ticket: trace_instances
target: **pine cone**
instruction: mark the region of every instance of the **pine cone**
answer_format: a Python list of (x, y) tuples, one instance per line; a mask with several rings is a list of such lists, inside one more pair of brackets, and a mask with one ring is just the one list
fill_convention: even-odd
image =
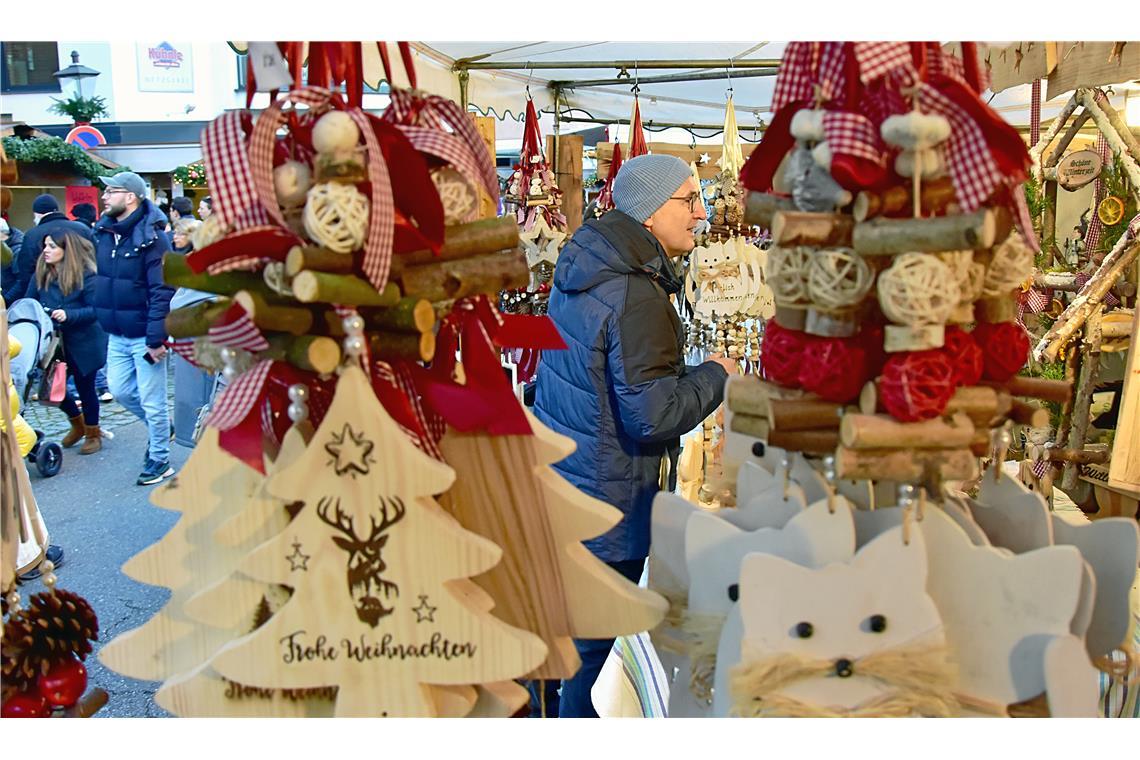
[(29, 607), (9, 616), (4, 628), (2, 671), (5, 687), (12, 685), (22, 690), (32, 686), (39, 675), (46, 672), (57, 662), (73, 655), (83, 659), (92, 651), (91, 641), (98, 640), (98, 622), (95, 612), (82, 596), (63, 590), (32, 594)]

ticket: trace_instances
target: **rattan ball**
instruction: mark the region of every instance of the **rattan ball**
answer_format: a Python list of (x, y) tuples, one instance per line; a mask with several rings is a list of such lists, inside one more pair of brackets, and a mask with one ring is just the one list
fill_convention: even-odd
[(332, 251), (339, 253), (350, 253), (360, 248), (365, 240), (369, 215), (369, 200), (352, 185), (331, 182), (314, 185), (308, 192), (303, 218), (306, 231), (313, 240)]
[(1033, 252), (1025, 242), (1021, 235), (1014, 231), (1007, 238), (994, 252), (991, 262), (986, 271), (981, 295), (986, 298), (1003, 297), (1008, 296), (1026, 280), (1032, 271), (1034, 256)]
[(273, 169), (273, 179), (276, 198), (279, 205), (286, 208), (301, 207), (305, 202), (307, 193), (312, 184), (312, 173), (309, 166), (301, 161), (289, 160)]
[(810, 255), (807, 266), (807, 288), (809, 297), (814, 304), (824, 309), (838, 309), (855, 305), (862, 301), (870, 290), (874, 280), (874, 274), (864, 259), (850, 248), (819, 249)]
[(347, 112), (341, 111), (330, 111), (319, 118), (312, 130), (312, 145), (317, 152), (326, 153), (340, 153), (352, 151), (359, 141), (361, 134), (359, 128)]
[(936, 257), (922, 253), (905, 253), (896, 257), (893, 265), (878, 276), (878, 298), (883, 312), (893, 323), (912, 326), (944, 324), (959, 303), (959, 288), (948, 267)]
[(806, 276), (811, 252), (810, 248), (800, 246), (788, 248), (774, 246), (769, 250), (768, 266), (767, 271), (769, 283), (772, 287), (776, 303), (782, 306), (797, 305), (806, 305), (809, 301)]

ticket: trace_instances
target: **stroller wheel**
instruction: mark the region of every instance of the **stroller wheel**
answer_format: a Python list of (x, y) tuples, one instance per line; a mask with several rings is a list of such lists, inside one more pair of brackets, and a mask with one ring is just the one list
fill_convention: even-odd
[(55, 476), (61, 470), (63, 455), (61, 446), (57, 443), (53, 442), (43, 443), (39, 448), (39, 452), (36, 455), (36, 465), (42, 477), (47, 478)]

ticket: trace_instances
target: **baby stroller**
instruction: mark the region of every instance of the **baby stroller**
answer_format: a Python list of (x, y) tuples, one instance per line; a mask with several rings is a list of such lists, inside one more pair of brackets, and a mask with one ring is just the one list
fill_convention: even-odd
[[(20, 354), (10, 361), (11, 375), (23, 407), (27, 406), (32, 390), (38, 387), (53, 348), (54, 325), (41, 304), (36, 299), (25, 298), (17, 300), (8, 307), (8, 333), (19, 340), (23, 347)], [(42, 477), (52, 477), (61, 470), (63, 458), (62, 448), (59, 443), (45, 440), (44, 432), (35, 428), (37, 442), (26, 458), (35, 464)]]

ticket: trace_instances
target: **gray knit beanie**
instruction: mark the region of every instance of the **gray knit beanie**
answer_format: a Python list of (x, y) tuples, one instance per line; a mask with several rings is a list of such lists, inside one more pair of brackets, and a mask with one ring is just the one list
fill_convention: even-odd
[(636, 157), (623, 163), (614, 182), (613, 193), (614, 207), (640, 223), (644, 222), (671, 197), (686, 180), (693, 177), (691, 168), (679, 158), (665, 154), (648, 154)]

